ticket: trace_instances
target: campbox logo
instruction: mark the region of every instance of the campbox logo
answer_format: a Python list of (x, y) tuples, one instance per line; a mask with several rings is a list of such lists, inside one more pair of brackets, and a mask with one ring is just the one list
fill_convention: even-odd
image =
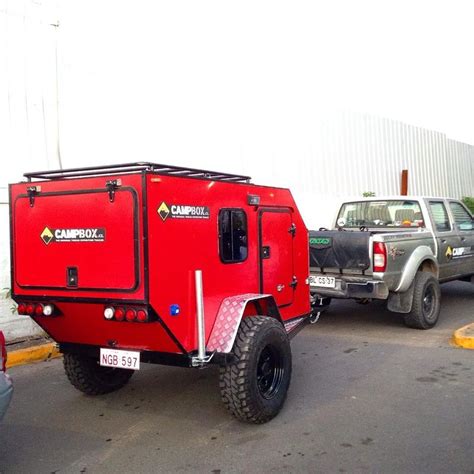
[(52, 242), (105, 242), (105, 228), (83, 228), (73, 229), (69, 228), (63, 229), (52, 229), (45, 227), (39, 236), (47, 246)]
[(201, 206), (176, 204), (168, 204), (163, 201), (158, 208), (157, 211), (163, 221), (164, 221), (168, 218), (193, 219), (210, 219), (210, 211), (209, 207), (205, 206)]

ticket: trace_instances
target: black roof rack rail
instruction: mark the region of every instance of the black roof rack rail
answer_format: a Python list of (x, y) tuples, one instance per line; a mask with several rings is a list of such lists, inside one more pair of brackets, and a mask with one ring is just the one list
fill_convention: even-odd
[(53, 180), (57, 179), (104, 175), (105, 174), (114, 174), (133, 173), (139, 171), (147, 171), (165, 175), (189, 177), (210, 180), (215, 180), (231, 182), (250, 182), (251, 177), (220, 172), (190, 168), (147, 162), (137, 162), (121, 164), (76, 168), (42, 171), (26, 173), (22, 175), (30, 181), (34, 179)]

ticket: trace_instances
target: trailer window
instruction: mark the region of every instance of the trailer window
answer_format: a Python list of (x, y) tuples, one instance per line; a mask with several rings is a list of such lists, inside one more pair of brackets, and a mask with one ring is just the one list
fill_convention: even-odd
[(247, 257), (248, 252), (247, 229), (247, 218), (245, 212), (239, 209), (221, 209), (219, 213), (219, 249), (221, 260), (225, 263), (234, 263), (244, 261)]

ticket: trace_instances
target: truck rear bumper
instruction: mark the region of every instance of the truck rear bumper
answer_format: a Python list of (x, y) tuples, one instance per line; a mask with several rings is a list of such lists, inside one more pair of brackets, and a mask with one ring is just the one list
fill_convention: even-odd
[(379, 299), (383, 300), (388, 298), (389, 294), (389, 291), (385, 282), (379, 281), (351, 282), (339, 279), (336, 279), (336, 288), (330, 288), (311, 286), (311, 292), (326, 297), (348, 299), (357, 299), (362, 298)]

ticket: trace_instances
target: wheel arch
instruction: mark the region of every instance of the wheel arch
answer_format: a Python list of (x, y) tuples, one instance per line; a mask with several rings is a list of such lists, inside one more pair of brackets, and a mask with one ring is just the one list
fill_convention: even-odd
[(395, 292), (404, 292), (408, 290), (412, 284), (418, 271), (431, 272), (437, 279), (439, 276), (439, 265), (430, 247), (424, 245), (415, 249), (409, 259), (406, 263), (398, 286), (395, 290)]

